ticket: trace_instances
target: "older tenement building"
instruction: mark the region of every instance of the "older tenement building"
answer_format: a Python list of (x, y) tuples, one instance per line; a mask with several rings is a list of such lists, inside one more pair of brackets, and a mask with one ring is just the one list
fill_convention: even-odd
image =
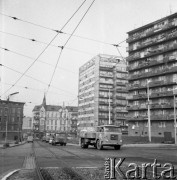
[(21, 140), (22, 138), (22, 131), (23, 113), (23, 108), (25, 103), (20, 102), (16, 102), (7, 100), (8, 101), (2, 100), (0, 100), (0, 140), (2, 141), (6, 140), (5, 139), (7, 133), (7, 141), (12, 140)]
[(174, 112), (173, 89), (177, 87), (177, 13), (171, 15), (141, 27), (128, 32), (128, 37), (127, 41), (129, 45), (128, 48), (129, 55), (127, 59), (129, 64), (128, 68), (129, 74), (129, 93), (131, 96), (129, 99), (129, 135), (136, 136), (148, 136), (148, 120), (147, 112), (148, 96), (149, 94), (150, 112), (150, 117), (152, 136), (152, 140), (156, 140), (160, 141), (171, 140), (174, 138)]

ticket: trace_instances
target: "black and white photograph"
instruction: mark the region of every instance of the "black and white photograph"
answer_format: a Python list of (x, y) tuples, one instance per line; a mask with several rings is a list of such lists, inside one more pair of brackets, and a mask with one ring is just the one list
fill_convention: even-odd
[(113, 179), (117, 180), (132, 179), (162, 180), (167, 179), (173, 180), (177, 179), (177, 0), (0, 0), (0, 180), (106, 180)]

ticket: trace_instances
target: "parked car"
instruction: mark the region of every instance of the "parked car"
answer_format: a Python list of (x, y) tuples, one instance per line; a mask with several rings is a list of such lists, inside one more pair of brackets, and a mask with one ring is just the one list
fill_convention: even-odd
[(30, 142), (33, 143), (33, 136), (28, 136), (27, 141), (29, 144)]
[(44, 135), (42, 138), (42, 141), (46, 141), (46, 137)]
[(66, 146), (67, 142), (67, 134), (65, 133), (56, 133), (53, 140), (52, 145), (54, 145), (59, 144), (63, 146), (63, 145)]

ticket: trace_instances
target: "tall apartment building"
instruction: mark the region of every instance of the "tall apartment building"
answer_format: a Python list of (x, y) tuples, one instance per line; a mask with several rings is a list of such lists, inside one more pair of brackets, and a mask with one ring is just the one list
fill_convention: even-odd
[[(21, 140), (22, 136), (22, 128), (23, 116), (23, 112), (24, 104), (26, 103), (21, 102), (17, 102), (6, 100), (8, 101), (2, 100), (0, 100), (0, 140), (5, 140), (6, 134), (7, 131), (7, 140)], [(7, 130), (6, 132), (6, 128), (7, 126)]]
[(148, 136), (148, 116), (147, 112), (148, 96), (149, 94), (150, 112), (150, 118), (151, 124), (152, 138), (162, 141), (172, 139), (174, 136), (174, 112), (173, 89), (177, 87), (177, 13), (171, 15), (146, 25), (128, 32), (128, 37), (127, 41), (129, 45), (128, 48), (129, 55), (127, 59), (128, 63), (129, 79), (129, 93), (131, 97), (129, 99), (129, 135), (136, 136)]
[[(121, 57), (102, 54), (96, 56), (79, 68), (79, 77), (78, 108), (79, 106), (78, 113), (78, 130), (87, 129), (94, 129), (95, 126), (109, 123), (109, 111), (110, 113), (110, 119), (111, 123), (117, 125), (124, 124), (126, 119), (127, 110), (126, 109), (127, 102), (126, 97), (128, 92), (126, 88), (127, 82), (127, 76), (126, 65), (122, 58)], [(110, 103), (108, 102), (110, 98)], [(108, 110), (110, 106), (110, 111)]]
[(41, 138), (46, 133), (69, 132), (68, 133), (76, 131), (75, 124), (77, 124), (77, 117), (78, 107), (72, 106), (65, 106), (63, 103), (63, 106), (52, 105), (48, 105), (47, 106), (45, 97), (44, 95), (43, 103), (40, 105), (34, 107), (33, 112), (33, 128), (34, 136)]

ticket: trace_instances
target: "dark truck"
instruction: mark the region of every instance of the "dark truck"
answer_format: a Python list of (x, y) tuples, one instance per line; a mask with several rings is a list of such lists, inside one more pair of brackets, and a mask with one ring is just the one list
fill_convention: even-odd
[(52, 145), (60, 144), (62, 147), (63, 145), (66, 146), (67, 142), (67, 134), (65, 133), (56, 133), (54, 136), (54, 138), (52, 142)]

